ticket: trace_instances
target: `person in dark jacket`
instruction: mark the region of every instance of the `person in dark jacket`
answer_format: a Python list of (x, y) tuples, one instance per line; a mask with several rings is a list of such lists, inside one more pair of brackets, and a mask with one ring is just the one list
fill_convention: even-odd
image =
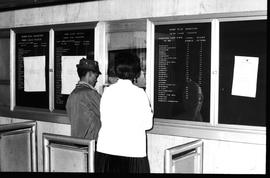
[(98, 62), (90, 59), (82, 58), (77, 66), (77, 72), (80, 79), (75, 88), (71, 93), (68, 98), (66, 105), (66, 109), (68, 117), (70, 121), (71, 127), (71, 136), (93, 140), (97, 140), (99, 131), (101, 127), (100, 114), (100, 103), (101, 95), (96, 91), (95, 86), (98, 77), (101, 73), (99, 69)]

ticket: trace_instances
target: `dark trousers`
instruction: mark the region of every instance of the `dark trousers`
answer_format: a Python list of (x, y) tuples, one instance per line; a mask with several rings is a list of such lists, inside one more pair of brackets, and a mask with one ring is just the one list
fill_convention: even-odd
[(95, 154), (95, 172), (98, 173), (150, 173), (150, 168), (148, 159), (147, 155), (146, 157), (139, 158), (133, 157), (126, 157), (113, 155), (101, 153), (96, 151)]

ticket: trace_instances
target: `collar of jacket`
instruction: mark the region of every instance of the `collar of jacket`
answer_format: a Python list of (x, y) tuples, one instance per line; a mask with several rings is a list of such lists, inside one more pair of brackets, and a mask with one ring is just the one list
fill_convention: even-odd
[(78, 87), (86, 87), (96, 91), (96, 89), (88, 83), (83, 81), (79, 81), (76, 85), (76, 89)]

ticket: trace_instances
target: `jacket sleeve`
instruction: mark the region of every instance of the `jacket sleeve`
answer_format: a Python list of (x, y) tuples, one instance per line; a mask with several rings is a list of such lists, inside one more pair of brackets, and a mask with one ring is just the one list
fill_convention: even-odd
[(89, 95), (84, 97), (86, 98), (84, 100), (83, 98), (80, 102), (81, 113), (83, 117), (84, 118), (81, 118), (86, 120), (84, 128), (86, 126), (84, 136), (86, 138), (93, 139), (97, 139), (98, 133), (101, 127), (100, 117), (99, 104), (99, 98), (91, 97), (93, 96)]
[(153, 124), (153, 112), (151, 108), (151, 106), (147, 95), (143, 90), (141, 96), (141, 98), (142, 102), (141, 100), (141, 108), (143, 112), (142, 111), (143, 115), (142, 118), (143, 118), (142, 122), (144, 126), (145, 130), (150, 130), (152, 128)]

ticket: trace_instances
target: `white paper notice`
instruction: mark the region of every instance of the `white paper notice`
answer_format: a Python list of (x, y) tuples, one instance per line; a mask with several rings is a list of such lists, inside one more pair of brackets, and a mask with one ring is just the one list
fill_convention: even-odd
[(23, 58), (24, 66), (24, 91), (27, 92), (42, 92), (46, 91), (45, 74), (45, 56), (34, 56), (30, 57), (25, 57)]
[(255, 98), (256, 96), (257, 83), (257, 79), (258, 67), (259, 59), (260, 58), (256, 57), (255, 57), (235, 56), (234, 67), (233, 79), (232, 90), (232, 95), (248, 97), (252, 97)]
[(84, 58), (82, 57), (86, 58), (86, 56), (62, 56), (61, 59), (62, 70), (61, 73), (61, 86), (62, 86), (61, 90), (61, 94), (67, 94), (69, 95), (75, 87), (79, 80), (78, 74), (77, 73), (77, 69), (76, 65), (79, 64), (80, 59)]

